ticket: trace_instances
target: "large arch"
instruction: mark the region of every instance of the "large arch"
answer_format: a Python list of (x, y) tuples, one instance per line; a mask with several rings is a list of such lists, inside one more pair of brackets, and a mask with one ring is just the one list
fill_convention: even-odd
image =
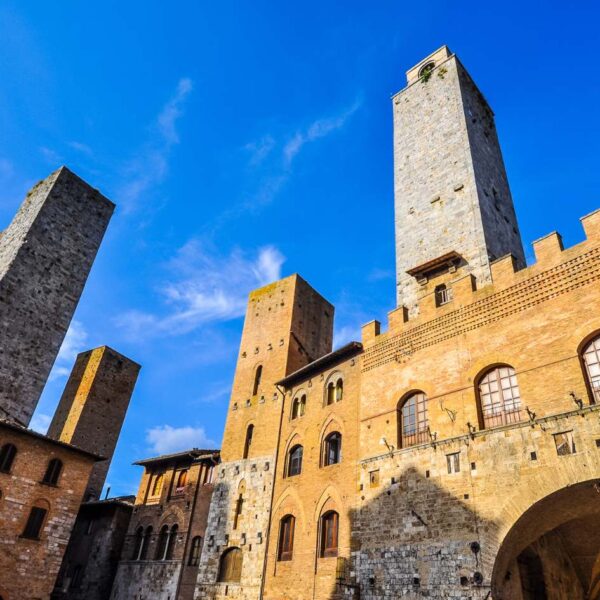
[(600, 478), (574, 484), (555, 491), (535, 502), (517, 519), (504, 537), (497, 553), (492, 573), (492, 597), (497, 600), (600, 600), (600, 588), (597, 581), (600, 562)]

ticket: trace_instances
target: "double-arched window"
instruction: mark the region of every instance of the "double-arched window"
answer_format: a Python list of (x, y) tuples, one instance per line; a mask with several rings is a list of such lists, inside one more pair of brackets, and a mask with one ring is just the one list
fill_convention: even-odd
[(341, 453), (342, 437), (339, 432), (332, 432), (326, 436), (323, 445), (323, 466), (333, 465), (341, 462)]
[(295, 523), (295, 517), (291, 514), (283, 517), (280, 522), (278, 553), (278, 561), (287, 561), (292, 560)]
[(242, 564), (242, 552), (240, 548), (236, 547), (231, 547), (224, 551), (220, 559), (218, 577), (218, 582), (229, 582), (231, 583), (240, 582), (241, 578)]
[(478, 382), (478, 389), (481, 419), (481, 427), (485, 429), (518, 422), (521, 420), (521, 398), (515, 370), (509, 365), (499, 365), (485, 372)]
[(298, 444), (293, 446), (290, 450), (288, 454), (287, 469), (287, 477), (298, 475), (301, 473), (302, 468), (303, 448), (301, 445)]
[(291, 416), (292, 420), (299, 418), (305, 414), (306, 404), (306, 396), (304, 393), (303, 395), (297, 396), (294, 400), (292, 404), (292, 412)]
[(398, 403), (398, 447), (404, 448), (417, 444), (428, 442), (430, 438), (429, 434), (428, 415), (427, 405), (428, 401), (426, 395), (421, 391), (411, 393)]
[(63, 466), (62, 460), (55, 458), (49, 461), (46, 471), (42, 480), (42, 483), (49, 485), (57, 485)]
[(170, 529), (165, 523), (161, 529), (159, 535), (158, 542), (156, 547), (155, 560), (172, 560), (177, 539), (178, 531), (178, 525), (176, 524), (172, 525)]
[(145, 530), (143, 526), (139, 526), (136, 531), (135, 538), (134, 547), (132, 555), (132, 560), (146, 560), (153, 531), (152, 526), (148, 526)]
[(17, 451), (16, 446), (10, 443), (8, 443), (3, 445), (0, 449), (0, 472), (6, 473), (10, 473)]
[(600, 403), (600, 335), (599, 335), (587, 343), (587, 344), (583, 349), (581, 355), (585, 368), (588, 382), (592, 395), (593, 403)]
[(326, 393), (326, 405), (331, 405), (342, 400), (343, 396), (343, 381), (340, 376), (336, 381), (331, 381), (327, 384)]

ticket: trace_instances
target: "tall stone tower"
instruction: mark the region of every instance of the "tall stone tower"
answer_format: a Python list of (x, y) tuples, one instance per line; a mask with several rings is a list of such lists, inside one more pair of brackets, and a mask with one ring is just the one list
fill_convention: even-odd
[(284, 397), (276, 384), (280, 379), (332, 351), (334, 307), (298, 276), (294, 275), (250, 293), (221, 452), (222, 462), (218, 469), (208, 520), (205, 547), (201, 559), (196, 597), (216, 600), (227, 597), (227, 584), (218, 582), (219, 570), (227, 550), (235, 552), (244, 565), (241, 574), (239, 598), (260, 599), (274, 475), (277, 449), (283, 415)]
[(106, 459), (93, 465), (84, 500), (97, 499), (100, 495), (141, 366), (105, 345), (79, 354), (65, 388), (47, 434), (51, 438), (67, 443), (102, 456)]
[[(434, 292), (439, 284), (451, 288), (452, 281), (467, 274), (474, 276), (478, 285), (491, 282), (490, 262), (509, 253), (514, 255), (518, 268), (525, 265), (524, 253), (495, 126), (493, 113), (485, 99), (456, 56), (444, 46), (407, 71), (407, 87), (393, 97), (396, 259), (397, 265), (397, 303), (415, 312), (418, 299)], [(451, 289), (442, 299), (451, 299)]]
[(114, 204), (67, 169), (63, 167), (32, 188), (10, 225), (0, 236), (0, 413), (25, 425), (29, 423), (71, 320), (98, 249), (114, 209)]

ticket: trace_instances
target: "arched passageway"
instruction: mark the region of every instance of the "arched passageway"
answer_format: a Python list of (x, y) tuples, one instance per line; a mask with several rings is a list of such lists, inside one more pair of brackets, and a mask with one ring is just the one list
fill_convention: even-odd
[(593, 480), (568, 487), (551, 494), (530, 507), (516, 522), (503, 540), (495, 561), (492, 578), (492, 597), (496, 600), (600, 600), (600, 480)]

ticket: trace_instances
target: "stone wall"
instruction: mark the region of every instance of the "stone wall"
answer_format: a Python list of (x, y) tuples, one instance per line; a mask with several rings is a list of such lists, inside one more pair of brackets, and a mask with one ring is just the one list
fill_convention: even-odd
[(121, 599), (142, 600), (174, 600), (177, 596), (177, 589), (182, 563), (178, 560), (170, 561), (120, 561), (117, 576), (114, 582), (111, 598), (113, 600)]
[(112, 203), (63, 166), (32, 189), (13, 220), (0, 239), (0, 412), (27, 425), (30, 420), (65, 335), (114, 208)]

